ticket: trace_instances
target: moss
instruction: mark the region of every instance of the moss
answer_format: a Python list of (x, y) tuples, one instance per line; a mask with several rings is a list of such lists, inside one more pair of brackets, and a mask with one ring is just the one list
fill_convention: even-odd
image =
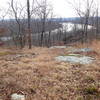
[(84, 100), (83, 96), (79, 96), (75, 99), (78, 100)]
[(15, 54), (15, 53), (7, 51), (3, 51), (5, 52), (0, 52), (0, 56), (5, 56), (11, 54)]
[(83, 90), (86, 94), (91, 94), (92, 95), (98, 93), (98, 89), (95, 85), (91, 85), (87, 87)]
[(66, 54), (62, 56), (72, 56), (81, 57), (83, 55), (77, 54)]

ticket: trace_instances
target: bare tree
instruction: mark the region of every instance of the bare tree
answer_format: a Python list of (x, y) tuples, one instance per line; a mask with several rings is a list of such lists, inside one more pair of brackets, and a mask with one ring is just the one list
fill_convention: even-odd
[[(46, 31), (46, 25), (48, 18), (50, 18), (52, 12), (52, 8), (51, 5), (49, 5), (47, 0), (43, 0), (39, 3), (40, 2), (37, 2), (38, 6), (35, 13), (36, 13), (38, 19), (39, 18), (41, 22), (41, 40), (40, 38), (41, 44), (40, 43), (41, 47), (43, 45), (43, 41), (44, 35)], [(50, 34), (49, 33), (49, 35), (50, 35)]]
[(96, 12), (95, 10), (96, 14), (96, 21), (95, 22), (96, 26), (95, 24), (96, 28), (96, 39), (98, 37), (99, 33), (99, 24), (100, 26), (99, 17), (99, 4), (98, 0), (97, 0), (96, 5)]
[(22, 20), (25, 19), (25, 13), (26, 15), (25, 10), (25, 6), (21, 5), (21, 3), (18, 3), (13, 0), (10, 1), (12, 2), (9, 2), (10, 9), (9, 10), (9, 16), (12, 17), (10, 18), (14, 20), (11, 20), (11, 21), (13, 25), (11, 26), (15, 27), (15, 30), (13, 29), (9, 26), (10, 31), (11, 29), (11, 34), (14, 34), (13, 37), (16, 42), (17, 40), (19, 45), (20, 43), (21, 48), (23, 48), (25, 44), (24, 42), (25, 38), (24, 40), (25, 36), (25, 35), (23, 31), (24, 30), (24, 26), (25, 22)]
[[(84, 0), (84, 2), (81, 0), (73, 0), (73, 2), (68, 2), (71, 6), (72, 4), (72, 8), (73, 7), (80, 18), (81, 24), (83, 27), (83, 33), (82, 31), (83, 39), (84, 37), (86, 42), (87, 40), (88, 36), (88, 32), (89, 18), (92, 17), (93, 17), (93, 12), (94, 14), (93, 8), (94, 10), (94, 3), (95, 5), (94, 0)], [(76, 5), (77, 5), (77, 6), (76, 7)]]
[(32, 47), (31, 34), (31, 21), (30, 8), (30, 2), (31, 1), (27, 0), (27, 9), (28, 21), (28, 33), (29, 33), (28, 37), (29, 45), (29, 49), (33, 48)]

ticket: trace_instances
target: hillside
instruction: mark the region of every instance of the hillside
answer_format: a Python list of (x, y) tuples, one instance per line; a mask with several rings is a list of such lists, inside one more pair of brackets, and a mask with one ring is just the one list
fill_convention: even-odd
[[(64, 48), (52, 48), (35, 47), (34, 46), (32, 50), (27, 49), (27, 47), (21, 50), (16, 48), (14, 49), (10, 48), (10, 49), (4, 47), (0, 48), (0, 96), (0, 100), (9, 100), (11, 99), (11, 95), (14, 93), (25, 95), (26, 99), (27, 100), (100, 100), (100, 46), (100, 42), (98, 41), (94, 41), (91, 45), (89, 44), (83, 44), (85, 45), (78, 44), (74, 44), (70, 47)], [(55, 60), (55, 57), (63, 55), (68, 55), (68, 51), (73, 49), (70, 48), (86, 48), (84, 47), (88, 47), (93, 49), (95, 51), (88, 53), (80, 53), (80, 54), (93, 57), (95, 60), (93, 63), (89, 64), (77, 64), (66, 62), (60, 62)]]

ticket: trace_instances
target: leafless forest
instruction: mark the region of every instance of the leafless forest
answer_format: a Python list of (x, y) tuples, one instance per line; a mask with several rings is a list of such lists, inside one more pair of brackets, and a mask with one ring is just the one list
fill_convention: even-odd
[[(93, 39), (99, 38), (100, 26), (99, 7), (98, 2), (97, 2), (93, 0), (89, 1), (90, 0), (85, 0), (84, 4), (81, 4), (81, 2), (78, 2), (78, 4), (74, 4), (77, 3), (73, 0), (73, 2), (69, 2), (67, 1), (73, 8), (75, 11), (78, 17), (72, 18), (57, 18), (55, 14), (54, 16), (53, 9), (53, 8), (47, 0), (42, 0), (38, 2), (37, 0), (29, 1), (28, 0), (26, 5), (23, 5), (19, 3), (21, 2), (16, 2), (13, 0), (9, 0), (9, 8), (6, 9), (6, 11), (1, 11), (0, 32), (0, 44), (3, 45), (5, 44), (9, 46), (10, 45), (15, 45), (16, 47), (23, 48), (26, 46), (24, 45), (29, 45), (29, 48), (31, 48), (33, 44), (33, 46), (45, 46), (49, 47), (53, 45), (68, 44), (70, 43), (79, 41), (83, 43), (86, 42), (90, 42), (92, 38)], [(81, 10), (81, 5), (83, 5), (87, 7), (83, 10), (82, 8)], [(10, 19), (6, 19), (6, 16), (9, 16)], [(69, 25), (72, 24), (72, 26)]]

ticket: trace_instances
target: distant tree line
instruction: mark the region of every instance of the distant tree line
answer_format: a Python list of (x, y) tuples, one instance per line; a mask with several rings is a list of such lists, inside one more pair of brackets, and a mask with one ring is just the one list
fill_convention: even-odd
[[(80, 0), (73, 0), (73, 2), (67, 1), (74, 9), (76, 13), (79, 17), (72, 19), (65, 20), (62, 18), (54, 18), (55, 16), (53, 13), (53, 9), (49, 2), (46, 0), (40, 0), (42, 1), (34, 0), (27, 0), (25, 5), (20, 2), (18, 2), (15, 0), (10, 0), (9, 5), (9, 6), (6, 11), (1, 14), (0, 28), (0, 37), (5, 36), (9, 39), (8, 40), (7, 44), (10, 45), (14, 45), (17, 47), (23, 48), (27, 45), (28, 45), (30, 50), (32, 47), (32, 45), (39, 46), (45, 46), (49, 47), (53, 45), (62, 45), (74, 42), (79, 41), (83, 43), (86, 42), (91, 41), (92, 38), (98, 38), (100, 35), (100, 23), (99, 10), (99, 6), (97, 0), (85, 0), (84, 3)], [(73, 30), (69, 32), (68, 29), (68, 25), (67, 25), (69, 22), (74, 24)], [(79, 30), (78, 25), (79, 23), (81, 26), (81, 28)], [(4, 17), (9, 16), (9, 18), (8, 20)], [(93, 28), (89, 29), (89, 25), (93, 26), (91, 27)], [(66, 26), (63, 25), (65, 22)], [(1, 41), (2, 41), (1, 37), (0, 40)], [(84, 6), (84, 10), (83, 8)]]

